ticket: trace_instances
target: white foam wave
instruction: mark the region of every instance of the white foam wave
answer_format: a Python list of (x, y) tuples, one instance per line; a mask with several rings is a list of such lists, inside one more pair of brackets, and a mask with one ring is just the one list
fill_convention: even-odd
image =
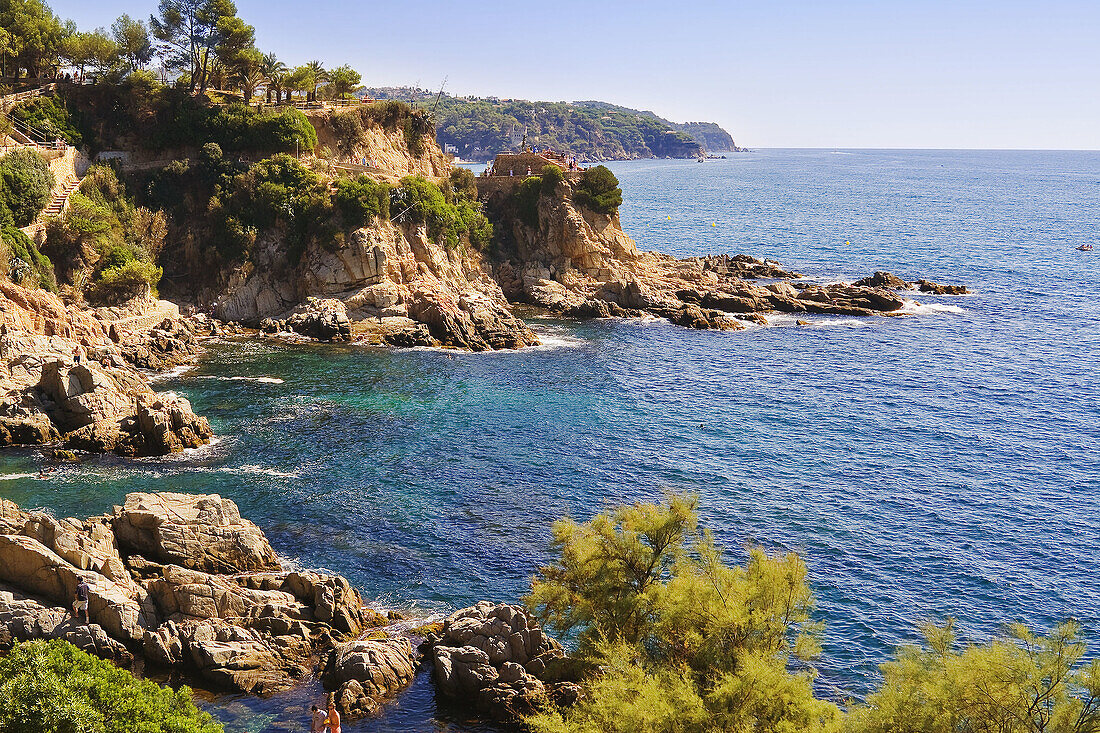
[(254, 465), (244, 465), (237, 468), (226, 468), (218, 469), (224, 472), (263, 475), (282, 478), (298, 478), (300, 473), (294, 472), (281, 471), (277, 469)]
[(947, 313), (957, 315), (962, 315), (966, 313), (965, 309), (955, 305), (951, 305), (932, 303), (928, 303), (922, 304), (916, 301), (907, 299), (903, 299), (903, 306), (898, 312), (907, 314), (920, 315), (930, 315), (943, 313)]
[(285, 380), (278, 378), (265, 376), (261, 377), (231, 376), (203, 375), (197, 378), (204, 379), (210, 379), (224, 381), (246, 381), (271, 384), (284, 384)]
[(0, 481), (13, 480), (28, 478), (38, 478), (39, 474), (33, 473), (14, 473), (10, 474), (0, 474)]
[(871, 321), (852, 318), (842, 318), (834, 320), (815, 321), (810, 323), (811, 326), (819, 327), (838, 326), (847, 326), (866, 327), (872, 325)]
[(196, 365), (180, 365), (159, 373), (152, 375), (147, 379), (151, 383), (176, 378), (196, 368)]
[(541, 343), (538, 347), (527, 347), (539, 350), (546, 350), (566, 348), (577, 348), (583, 346), (588, 343), (583, 339), (578, 337), (564, 330), (536, 329), (535, 331)]
[(211, 438), (210, 442), (204, 445), (194, 448), (188, 448), (176, 453), (160, 457), (150, 457), (134, 459), (140, 461), (147, 461), (151, 462), (156, 461), (175, 462), (200, 458), (216, 452), (218, 446), (222, 441), (221, 437), (216, 436)]
[(777, 327), (797, 325), (798, 317), (790, 314), (778, 313), (773, 313), (769, 314), (762, 314), (768, 326)]

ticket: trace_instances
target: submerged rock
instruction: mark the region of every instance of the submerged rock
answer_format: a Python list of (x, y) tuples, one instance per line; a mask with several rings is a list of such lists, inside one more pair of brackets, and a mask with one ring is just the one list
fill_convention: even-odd
[(965, 286), (957, 285), (941, 285), (925, 279), (920, 279), (917, 284), (920, 291), (930, 293), (936, 295), (964, 295), (970, 292)]
[(872, 275), (861, 279), (853, 283), (854, 286), (863, 287), (901, 289), (910, 289), (912, 284), (891, 273), (883, 271), (877, 271)]

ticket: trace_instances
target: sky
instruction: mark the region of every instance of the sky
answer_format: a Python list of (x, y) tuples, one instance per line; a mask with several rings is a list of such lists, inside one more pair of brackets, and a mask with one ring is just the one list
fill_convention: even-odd
[[(333, 0), (236, 0), (241, 17), (256, 28), (257, 45), (293, 66), (317, 58), (330, 68), (346, 63), (360, 72), (367, 86), (414, 85), (456, 94), (564, 101), (595, 99), (654, 112), (673, 121), (715, 121), (732, 134), (739, 145), (751, 147), (1100, 149), (1100, 0), (1015, 1), (868, 0), (768, 1), (543, 0), (539, 2), (416, 0), (356, 3)], [(84, 29), (107, 26), (122, 12), (145, 19), (156, 9), (154, 0), (51, 0), (53, 11)]]

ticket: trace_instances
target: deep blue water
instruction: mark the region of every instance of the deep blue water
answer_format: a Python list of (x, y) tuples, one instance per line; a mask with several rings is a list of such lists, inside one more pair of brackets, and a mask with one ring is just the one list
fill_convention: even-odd
[[(1100, 153), (909, 151), (761, 151), (717, 161), (642, 161), (611, 164), (624, 188), (623, 225), (641, 246), (680, 255), (719, 252), (765, 255), (821, 280), (852, 279), (879, 269), (972, 287), (970, 297), (913, 297), (910, 317), (862, 319), (815, 317), (807, 328), (777, 317), (774, 326), (735, 333), (697, 332), (660, 322), (532, 320), (552, 345), (520, 353), (470, 354), (322, 346), (276, 347), (257, 342), (218, 344), (197, 369), (159, 385), (187, 394), (222, 436), (218, 445), (181, 458), (132, 462), (98, 457), (39, 481), (26, 476), (0, 482), (0, 493), (22, 505), (47, 507), (61, 516), (97, 513), (136, 489), (218, 492), (235, 500), (287, 558), (343, 574), (380, 605), (440, 613), (481, 599), (517, 600), (546, 554), (550, 521), (567, 513), (582, 520), (609, 503), (660, 497), (667, 490), (699, 494), (703, 518), (736, 561), (750, 542), (804, 555), (827, 629), (821, 687), (837, 695), (864, 693), (896, 644), (917, 639), (920, 622), (951, 615), (966, 635), (980, 640), (1013, 619), (1045, 626), (1070, 616), (1081, 620), (1094, 653), (1100, 650), (1100, 464), (1093, 446), (1100, 437), (1100, 391), (1094, 378), (1100, 343), (1100, 253), (1081, 253), (1074, 246), (1099, 240)], [(381, 719), (347, 727), (354, 731), (468, 730), (437, 705), (423, 676)], [(233, 730), (300, 729), (308, 693), (262, 702), (223, 699), (214, 707)], [(0, 469), (10, 477), (33, 472), (42, 460), (35, 451), (0, 456)]]

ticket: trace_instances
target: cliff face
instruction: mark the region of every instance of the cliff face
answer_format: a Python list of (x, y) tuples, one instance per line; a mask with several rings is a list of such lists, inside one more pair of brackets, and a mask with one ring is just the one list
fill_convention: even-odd
[(266, 241), (251, 263), (234, 274), (218, 302), (218, 315), (224, 319), (255, 322), (267, 318), (278, 320), (289, 318), (294, 310), (311, 297), (338, 300), (351, 321), (358, 321), (358, 333), (394, 345), (444, 345), (477, 350), (515, 348), (539, 343), (532, 332), (512, 312), (483, 255), (465, 245), (450, 248), (431, 241), (424, 227), (398, 226), (386, 220), (354, 231), (339, 244), (331, 247), (311, 246), (297, 267), (288, 265), (284, 243), (277, 238)]
[(715, 123), (707, 122), (688, 122), (675, 127), (688, 134), (708, 152), (741, 152), (742, 148), (738, 147), (731, 135)]
[(418, 175), (428, 178), (438, 178), (448, 174), (450, 166), (441, 149), (429, 138), (421, 140), (422, 148), (418, 154), (410, 151), (403, 124), (378, 124), (368, 119), (364, 120), (360, 110), (354, 107), (348, 110), (311, 111), (306, 115), (317, 132), (319, 149), (325, 148), (334, 153), (339, 160), (374, 169), (374, 173), (390, 178), (398, 178), (408, 175)]

